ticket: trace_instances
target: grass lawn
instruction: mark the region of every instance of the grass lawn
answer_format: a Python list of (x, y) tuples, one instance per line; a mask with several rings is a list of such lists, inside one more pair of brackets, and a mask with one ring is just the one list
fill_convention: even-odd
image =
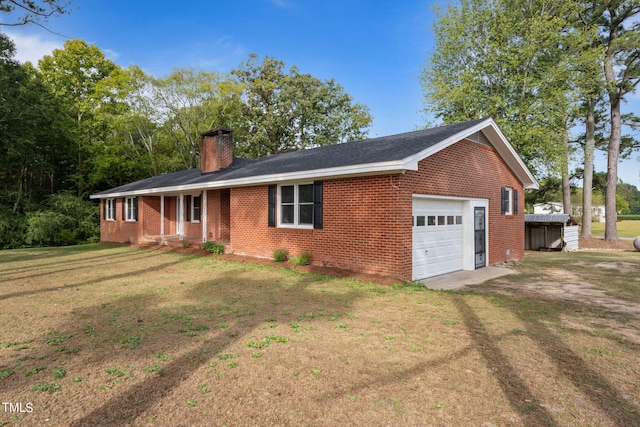
[(283, 269), (168, 252), (112, 246), (91, 245), (66, 248), (0, 251), (0, 400), (33, 410), (20, 413), (15, 405), (0, 411), (0, 425), (105, 426), (121, 425), (286, 426), (386, 425), (491, 426), (640, 426), (640, 256), (637, 252), (531, 253), (516, 267), (520, 272), (479, 286), (470, 292), (433, 292), (410, 285), (386, 286)]
[[(616, 223), (619, 237), (630, 238), (634, 238), (640, 235), (640, 220), (624, 220)], [(605, 233), (605, 223), (596, 222), (592, 224), (592, 235), (594, 236), (603, 237)]]

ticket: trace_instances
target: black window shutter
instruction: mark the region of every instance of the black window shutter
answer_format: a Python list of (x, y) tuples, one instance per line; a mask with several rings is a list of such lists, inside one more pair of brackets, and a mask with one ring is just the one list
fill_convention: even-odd
[(138, 197), (134, 197), (136, 198), (133, 198), (133, 211), (134, 221), (138, 221)]
[(518, 190), (513, 189), (513, 214), (516, 215), (518, 214)]
[(315, 181), (313, 185), (313, 227), (316, 229), (323, 229), (323, 181)]
[(506, 188), (502, 188), (501, 191), (501, 212), (504, 216), (508, 210), (508, 201), (509, 203), (508, 196), (508, 192)]
[(187, 195), (185, 199), (186, 209), (185, 208), (186, 216), (186, 220), (187, 222), (191, 221), (191, 196), (189, 195)]
[(102, 202), (103, 208), (103, 220), (106, 220), (107, 216), (107, 200), (105, 199), (103, 199), (103, 204)]
[(268, 188), (268, 227), (275, 227), (276, 202), (276, 193), (277, 185), (269, 185)]
[(126, 198), (123, 197), (122, 200), (122, 220), (125, 220), (126, 218), (125, 210), (126, 208)]

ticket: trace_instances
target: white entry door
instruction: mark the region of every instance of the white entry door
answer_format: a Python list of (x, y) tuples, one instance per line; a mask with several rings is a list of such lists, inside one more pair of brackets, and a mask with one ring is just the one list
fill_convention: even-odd
[(413, 213), (412, 274), (414, 281), (463, 269), (463, 202), (456, 200), (413, 198)]

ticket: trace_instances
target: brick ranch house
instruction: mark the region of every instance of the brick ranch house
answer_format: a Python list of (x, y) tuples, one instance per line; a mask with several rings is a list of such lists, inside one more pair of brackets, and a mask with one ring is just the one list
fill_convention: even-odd
[(308, 250), (312, 263), (389, 276), (406, 280), (415, 280), (459, 270), (470, 270), (524, 256), (524, 189), (537, 189), (538, 183), (492, 119), (481, 119), (441, 127), (251, 159), (234, 158), (232, 132), (226, 129), (216, 129), (202, 135), (200, 168), (157, 176), (94, 194), (91, 198), (100, 199), (101, 219), (100, 230), (102, 242), (161, 243), (184, 240), (201, 243), (210, 240), (224, 242), (227, 250), (242, 255), (271, 258), (276, 249), (286, 249), (291, 257)]

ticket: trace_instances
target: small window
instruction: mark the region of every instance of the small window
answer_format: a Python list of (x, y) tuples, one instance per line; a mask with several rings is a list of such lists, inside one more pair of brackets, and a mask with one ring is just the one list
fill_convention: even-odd
[(462, 223), (462, 216), (457, 216), (455, 217), (456, 225), (461, 225)]
[(516, 208), (514, 210), (514, 202), (517, 198), (517, 190), (513, 190), (512, 188), (508, 188), (504, 187), (506, 188), (502, 188), (501, 201), (501, 208), (502, 214), (507, 215), (512, 215), (517, 212), (517, 200), (515, 203)]
[(127, 197), (126, 200), (126, 221), (137, 221), (138, 219), (138, 201), (137, 197)]
[(107, 199), (106, 202), (106, 206), (105, 219), (108, 220), (112, 221), (116, 219), (116, 199)]
[(445, 216), (438, 216), (438, 225), (445, 225)]
[(447, 216), (447, 225), (454, 225), (454, 216)]
[(191, 221), (194, 222), (200, 222), (201, 218), (201, 196), (193, 196), (191, 199)]
[(425, 216), (417, 216), (416, 225), (419, 226), (425, 226)]
[(428, 216), (427, 218), (427, 222), (428, 226), (435, 226), (436, 224), (436, 217), (434, 216)]

